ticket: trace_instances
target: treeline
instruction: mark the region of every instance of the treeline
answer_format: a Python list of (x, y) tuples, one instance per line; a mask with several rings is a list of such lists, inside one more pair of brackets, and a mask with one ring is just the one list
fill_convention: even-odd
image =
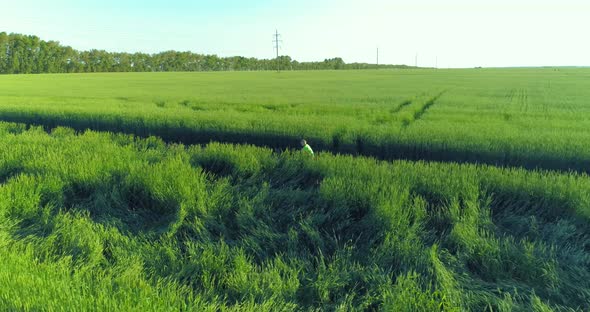
[(404, 68), (409, 67), (404, 65), (379, 65), (363, 63), (346, 63), (340, 58), (327, 59), (321, 62), (299, 62), (287, 56), (282, 56), (277, 59), (260, 59), (237, 56), (233, 57), (220, 57), (216, 55), (206, 55), (189, 52), (168, 51), (155, 54), (137, 53), (115, 53), (102, 50), (79, 51), (67, 46), (62, 46), (58, 41), (44, 41), (36, 36), (25, 35), (0, 32), (0, 74), (62, 73), (115, 72), (156, 72), (179, 71), (225, 71), (276, 70), (279, 66), (281, 70), (369, 69), (382, 68)]

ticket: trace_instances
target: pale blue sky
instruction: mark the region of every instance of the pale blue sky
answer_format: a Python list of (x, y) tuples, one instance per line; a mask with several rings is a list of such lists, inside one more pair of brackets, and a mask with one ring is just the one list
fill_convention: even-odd
[(447, 1), (425, 0), (300, 0), (296, 1), (276, 0), (241, 1), (237, 0), (201, 1), (161, 0), (105, 0), (97, 1), (75, 0), (1, 0), (0, 31), (32, 34), (83, 50), (95, 48), (111, 51), (144, 52), (150, 53), (171, 50), (190, 51), (224, 56), (237, 55), (269, 58), (273, 56), (272, 35), (276, 27), (283, 36), (283, 48), (280, 52), (302, 61), (318, 60), (339, 56), (348, 62), (375, 62), (375, 49), (379, 46), (381, 63), (414, 65), (416, 52), (419, 66), (434, 66), (437, 58), (439, 67), (575, 65), (590, 67), (590, 0), (549, 0), (453, 0)]

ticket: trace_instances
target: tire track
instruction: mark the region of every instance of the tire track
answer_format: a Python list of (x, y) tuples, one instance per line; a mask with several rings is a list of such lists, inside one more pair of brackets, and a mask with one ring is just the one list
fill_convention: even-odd
[(424, 115), (437, 101), (446, 91), (447, 90), (445, 90), (434, 96), (434, 97), (430, 98), (424, 102), (415, 110), (413, 112), (410, 116), (405, 116), (405, 117), (402, 121), (402, 128), (406, 128), (418, 120), (420, 120)]
[(404, 108), (412, 104), (414, 102), (411, 100), (406, 100), (390, 111), (393, 114), (395, 114), (399, 112)]

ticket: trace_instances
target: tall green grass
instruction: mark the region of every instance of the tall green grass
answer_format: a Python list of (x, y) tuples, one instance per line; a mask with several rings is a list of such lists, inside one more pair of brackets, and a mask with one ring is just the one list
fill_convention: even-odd
[(364, 310), (449, 311), (590, 310), (589, 197), (590, 181), (586, 175), (471, 165), (400, 161), (388, 163), (369, 158), (320, 154), (316, 158), (290, 151), (278, 154), (267, 148), (214, 143), (203, 146), (168, 145), (156, 138), (140, 139), (121, 134), (88, 132), (78, 135), (70, 128), (54, 128), (50, 133), (18, 124), (0, 122), (0, 308), (8, 310), (134, 310), (277, 311), (308, 310), (337, 311)]

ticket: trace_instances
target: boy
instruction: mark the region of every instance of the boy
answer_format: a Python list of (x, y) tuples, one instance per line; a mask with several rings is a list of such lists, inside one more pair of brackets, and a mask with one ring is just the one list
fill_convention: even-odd
[(302, 151), (306, 153), (307, 153), (313, 157), (314, 155), (314, 153), (312, 149), (307, 143), (305, 139), (302, 139), (300, 142), (300, 143), (302, 147)]

